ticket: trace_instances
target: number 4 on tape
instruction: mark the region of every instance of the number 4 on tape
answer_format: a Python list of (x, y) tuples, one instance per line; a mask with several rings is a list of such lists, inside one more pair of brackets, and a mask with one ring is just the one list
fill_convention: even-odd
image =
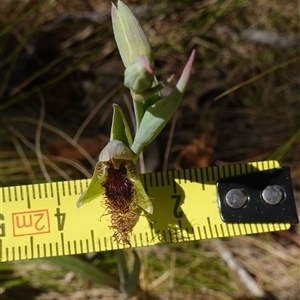
[[(298, 220), (293, 194), (289, 168), (285, 167), (280, 168), (277, 161), (259, 162), (204, 168), (142, 174), (141, 179), (148, 194), (152, 199), (154, 210), (153, 215), (141, 216), (129, 240), (133, 247), (153, 245), (160, 243), (172, 243), (267, 232), (287, 229)], [(86, 253), (124, 248), (124, 245), (116, 243), (112, 238), (109, 219), (99, 201), (94, 201), (78, 209), (75, 204), (78, 197), (88, 186), (89, 180), (70, 181), (0, 188), (1, 205), (0, 218), (0, 251), (1, 261), (6, 261)]]

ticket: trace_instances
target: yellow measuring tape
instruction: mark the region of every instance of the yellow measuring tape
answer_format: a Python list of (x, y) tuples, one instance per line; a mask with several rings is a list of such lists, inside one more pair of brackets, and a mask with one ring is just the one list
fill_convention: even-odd
[[(15, 260), (78, 254), (90, 252), (111, 250), (124, 248), (124, 246), (115, 242), (112, 238), (112, 232), (109, 228), (109, 216), (105, 216), (104, 208), (100, 206), (100, 202), (94, 201), (77, 209), (76, 204), (79, 195), (87, 188), (89, 180), (75, 180), (69, 181), (0, 188), (1, 205), (0, 218), (0, 253), (2, 262)], [(221, 178), (253, 172), (253, 168), (260, 171), (280, 167), (277, 161), (267, 161), (255, 163), (222, 166), (197, 169), (179, 170), (146, 174), (141, 175), (141, 179), (148, 194), (152, 199), (154, 210), (153, 215), (141, 216), (139, 222), (134, 228), (130, 240), (132, 247), (153, 245), (160, 243), (181, 242), (267, 232), (289, 229), (290, 223), (247, 223), (225, 223), (221, 219), (217, 201), (216, 181)]]

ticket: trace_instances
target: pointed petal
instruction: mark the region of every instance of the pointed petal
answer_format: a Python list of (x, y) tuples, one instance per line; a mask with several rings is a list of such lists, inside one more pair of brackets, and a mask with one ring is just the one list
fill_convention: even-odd
[(96, 199), (101, 197), (103, 195), (104, 191), (101, 185), (101, 181), (103, 181), (104, 180), (99, 180), (97, 171), (100, 166), (101, 163), (103, 163), (99, 161), (96, 165), (94, 173), (91, 181), (88, 187), (80, 196), (76, 204), (76, 205), (78, 208), (84, 204), (88, 203)]
[(111, 11), (113, 30), (115, 38), (121, 57), (122, 60), (125, 66), (125, 67), (129, 65), (131, 58), (130, 60), (131, 53), (129, 41), (128, 41), (124, 26), (123, 21), (115, 5), (112, 2), (112, 7)]
[(181, 76), (176, 86), (181, 93), (184, 93), (185, 90), (189, 79), (192, 66), (194, 61), (195, 55), (195, 49), (194, 49), (191, 54), (187, 63), (185, 66)]

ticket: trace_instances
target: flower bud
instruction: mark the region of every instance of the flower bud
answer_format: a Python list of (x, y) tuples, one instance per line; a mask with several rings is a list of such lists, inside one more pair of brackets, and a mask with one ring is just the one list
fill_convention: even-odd
[(118, 3), (118, 8), (112, 3), (112, 10), (111, 10), (113, 30), (116, 42), (123, 62), (126, 68), (127, 67), (132, 64), (135, 59), (139, 56), (143, 55), (147, 57), (150, 62), (152, 62), (151, 48), (147, 38), (141, 26), (133, 14), (127, 6), (123, 2), (119, 0)]
[(154, 79), (154, 75), (148, 59), (146, 56), (138, 56), (132, 64), (127, 67), (124, 74), (124, 83), (126, 87), (127, 87), (136, 93), (140, 93), (145, 91), (151, 88), (153, 84)]

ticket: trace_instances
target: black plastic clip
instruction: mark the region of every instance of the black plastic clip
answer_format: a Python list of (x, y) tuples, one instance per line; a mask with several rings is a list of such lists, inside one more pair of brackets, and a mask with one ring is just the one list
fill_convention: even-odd
[(217, 182), (218, 202), (221, 218), (225, 222), (232, 223), (299, 223), (294, 199), (289, 167), (278, 168), (230, 177), (221, 179)]

